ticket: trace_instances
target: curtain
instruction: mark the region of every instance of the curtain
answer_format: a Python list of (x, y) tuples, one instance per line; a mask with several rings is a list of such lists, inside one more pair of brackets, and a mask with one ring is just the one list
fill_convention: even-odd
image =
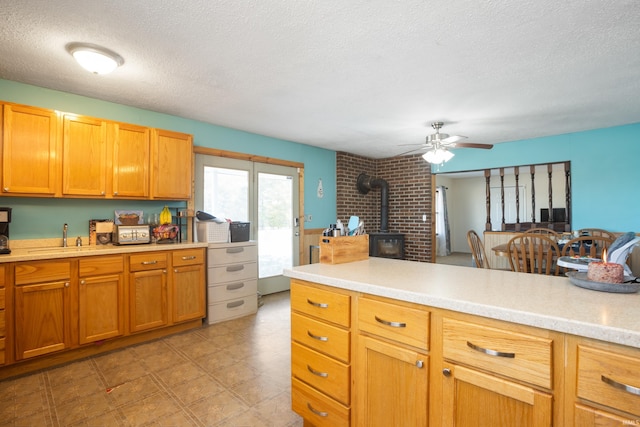
[(443, 186), (437, 186), (436, 191), (436, 236), (437, 246), (436, 256), (446, 256), (451, 254), (450, 231), (446, 198), (446, 188)]

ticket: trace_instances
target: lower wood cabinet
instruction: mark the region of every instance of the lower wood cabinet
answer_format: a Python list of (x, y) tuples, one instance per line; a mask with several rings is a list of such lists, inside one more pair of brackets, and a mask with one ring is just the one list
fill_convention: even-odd
[(173, 301), (172, 321), (176, 323), (205, 317), (206, 313), (205, 278), (205, 248), (181, 250), (172, 252), (172, 269), (170, 278), (173, 294), (172, 303)]
[(124, 270), (124, 255), (114, 255), (113, 256), (93, 257), (79, 259), (78, 325), (79, 331), (79, 344), (85, 344), (100, 341), (124, 335), (125, 331), (124, 294), (125, 289)]
[(164, 252), (148, 252), (140, 254), (130, 255), (129, 296), (129, 331), (133, 333), (166, 326), (169, 322), (168, 310), (168, 254)]
[(15, 360), (21, 360), (56, 352), (70, 348), (72, 344), (72, 292), (75, 293), (75, 286), (71, 282), (71, 261), (39, 261), (18, 263), (15, 267), (14, 309), (15, 317)]

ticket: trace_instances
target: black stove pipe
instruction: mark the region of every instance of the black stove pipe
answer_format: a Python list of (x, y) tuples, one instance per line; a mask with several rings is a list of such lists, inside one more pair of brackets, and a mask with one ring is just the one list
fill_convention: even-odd
[(380, 188), (381, 192), (380, 232), (384, 233), (388, 233), (388, 183), (383, 179), (369, 176), (362, 172), (358, 177), (357, 182), (357, 187), (360, 193), (367, 194), (372, 188)]

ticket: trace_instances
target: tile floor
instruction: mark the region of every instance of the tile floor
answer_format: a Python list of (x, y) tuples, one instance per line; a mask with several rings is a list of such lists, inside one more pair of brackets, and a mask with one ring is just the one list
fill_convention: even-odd
[(263, 296), (264, 304), (255, 315), (212, 325), (69, 364), (18, 378), (0, 381), (0, 426), (202, 426), (206, 427), (275, 426), (279, 427), (302, 426), (302, 419), (290, 410), (290, 333), (289, 292)]

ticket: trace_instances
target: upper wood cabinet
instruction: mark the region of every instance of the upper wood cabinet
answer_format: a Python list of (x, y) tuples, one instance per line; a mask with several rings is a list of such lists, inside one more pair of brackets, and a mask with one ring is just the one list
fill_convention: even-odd
[(121, 123), (113, 123), (110, 129), (109, 140), (113, 143), (112, 189), (111, 194), (115, 197), (128, 197), (147, 198), (149, 194), (150, 136), (151, 130), (145, 127)]
[(72, 115), (65, 115), (63, 119), (63, 195), (98, 196), (104, 197), (106, 193), (106, 179), (107, 161), (106, 136), (107, 122), (94, 118)]
[(193, 166), (192, 161), (192, 149), (193, 143), (191, 135), (164, 130), (154, 129), (152, 139), (152, 168), (151, 172), (152, 198), (165, 199), (189, 199), (191, 195)]
[(3, 110), (1, 139), (2, 147), (2, 194), (9, 195), (27, 194), (32, 195), (55, 195), (58, 190), (59, 182), (59, 140), (58, 135), (59, 117), (55, 111), (27, 106), (8, 104), (0, 104)]
[(0, 117), (1, 179), (0, 185), (1, 195), (20, 196), (144, 199), (189, 200), (192, 194), (193, 160), (193, 137), (188, 134), (105, 120), (91, 117), (8, 103), (0, 103), (2, 110)]

